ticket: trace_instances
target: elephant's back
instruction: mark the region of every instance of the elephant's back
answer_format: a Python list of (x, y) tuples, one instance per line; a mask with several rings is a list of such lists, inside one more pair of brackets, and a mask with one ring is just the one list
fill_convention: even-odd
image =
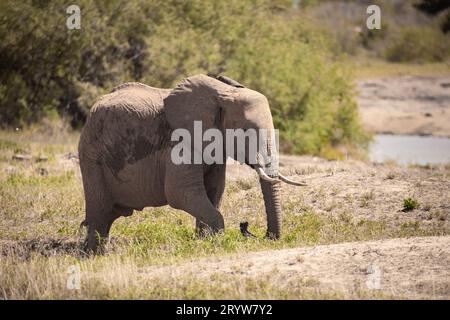
[(84, 157), (105, 165), (115, 174), (122, 170), (127, 163), (133, 163), (142, 159), (149, 155), (167, 147), (170, 142), (171, 130), (164, 114), (163, 101), (171, 90), (153, 88), (142, 84), (132, 83), (122, 85), (116, 88), (109, 94), (102, 96), (91, 109), (89, 116), (82, 133), (79, 146), (80, 160)]
[(108, 112), (124, 115), (128, 114), (133, 117), (140, 116), (151, 116), (163, 109), (164, 100), (172, 90), (166, 89), (154, 88), (144, 84), (135, 82), (121, 84), (114, 88), (111, 93), (101, 96), (91, 109), (91, 116), (99, 113)]

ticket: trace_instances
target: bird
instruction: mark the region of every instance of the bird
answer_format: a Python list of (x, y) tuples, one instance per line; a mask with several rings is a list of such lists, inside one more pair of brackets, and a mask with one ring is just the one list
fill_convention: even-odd
[(249, 237), (256, 238), (256, 236), (249, 232), (248, 229), (248, 224), (249, 226), (248, 222), (243, 222), (241, 223), (240, 224), (240, 230), (243, 236), (245, 237)]

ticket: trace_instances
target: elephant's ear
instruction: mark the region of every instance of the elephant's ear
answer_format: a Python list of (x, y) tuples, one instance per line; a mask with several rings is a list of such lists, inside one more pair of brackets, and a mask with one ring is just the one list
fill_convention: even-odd
[(226, 104), (233, 101), (234, 97), (234, 88), (231, 87), (213, 78), (203, 75), (197, 75), (185, 79), (175, 87), (172, 91), (164, 100), (164, 106), (167, 119), (172, 129), (185, 128), (192, 132), (195, 121), (202, 121), (202, 126), (203, 130), (215, 127), (216, 122), (221, 107), (225, 107)]

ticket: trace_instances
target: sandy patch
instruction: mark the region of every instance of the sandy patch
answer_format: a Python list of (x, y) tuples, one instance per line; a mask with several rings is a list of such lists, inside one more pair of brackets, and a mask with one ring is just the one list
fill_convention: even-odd
[(357, 81), (358, 102), (364, 127), (369, 131), (375, 133), (384, 133), (416, 135), (430, 135), (450, 137), (450, 75), (442, 76), (403, 76), (361, 80)]
[(360, 291), (376, 291), (388, 297), (407, 298), (450, 299), (450, 235), (442, 237), (428, 237), (349, 243), (279, 250), (264, 251), (218, 258), (209, 258), (171, 266), (145, 268), (143, 271), (150, 277), (172, 277), (192, 275), (193, 276), (209, 277), (214, 274), (222, 274), (253, 278), (265, 278), (281, 287), (297, 284), (323, 291), (331, 290), (344, 293), (345, 297), (352, 298)]

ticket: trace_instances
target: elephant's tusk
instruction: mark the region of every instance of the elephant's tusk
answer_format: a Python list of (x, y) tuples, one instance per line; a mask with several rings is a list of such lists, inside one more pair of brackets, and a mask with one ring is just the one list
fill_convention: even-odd
[(279, 174), (279, 179), (284, 182), (288, 184), (294, 185), (297, 186), (307, 186), (307, 184), (302, 182), (297, 182), (290, 179), (284, 176), (280, 173)]
[(269, 182), (273, 184), (276, 184), (280, 182), (280, 180), (269, 177), (263, 170), (261, 167), (258, 167), (254, 170), (256, 170), (260, 178)]

